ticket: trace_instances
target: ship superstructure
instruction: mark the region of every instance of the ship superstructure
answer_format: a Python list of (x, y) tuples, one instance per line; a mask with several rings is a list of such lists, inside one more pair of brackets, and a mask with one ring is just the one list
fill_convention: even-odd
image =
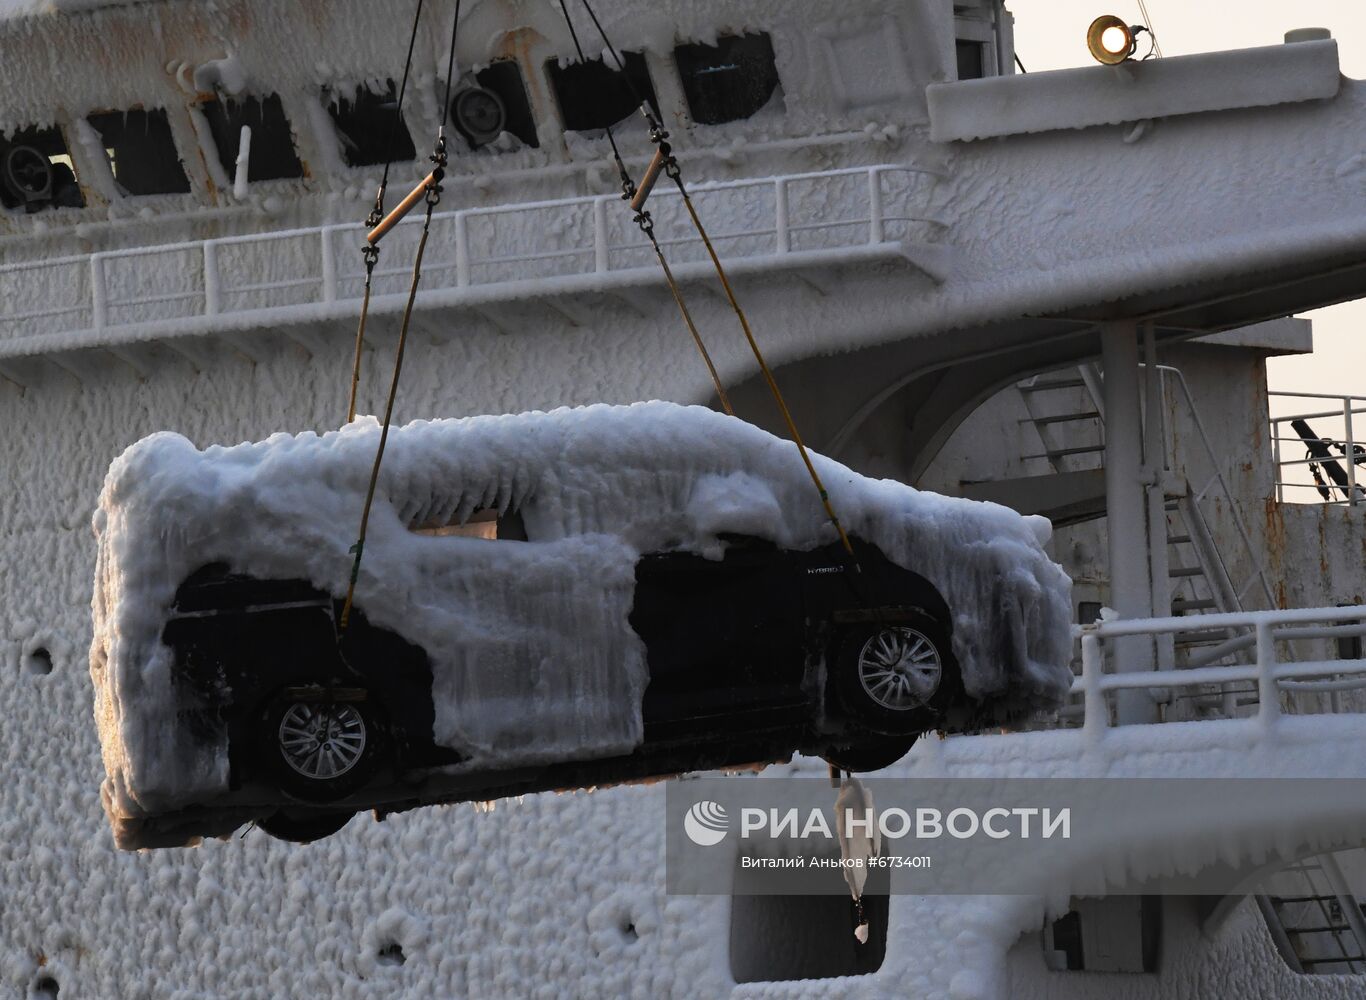
[[(844, 911), (816, 902), (666, 895), (656, 788), (628, 788), (358, 820), (321, 846), (291, 849), (257, 836), (180, 853), (116, 857), (94, 793), (100, 774), (85, 661), (94, 548), (88, 521), (108, 461), (145, 433), (174, 428), (202, 446), (342, 423), (363, 276), (362, 225), (388, 158), (394, 193), (420, 178), (441, 109), (454, 0), (427, 3), (401, 116), (397, 95), (411, 4), (164, 0), (66, 11), (21, 7), (0, 23), (0, 413), (5, 414), (1, 631), (7, 649), (3, 863), (0, 976), (28, 995), (338, 995), (959, 996), (1345, 996), (1366, 976), (1362, 836), (1287, 846), (1276, 806), (1245, 829), (1247, 890), (1221, 899), (1119, 895), (1056, 900), (891, 896), (876, 963), (850, 960)], [(1360, 777), (1366, 734), (1360, 699), (1366, 468), (1354, 461), (1366, 409), (1359, 381), (1329, 399), (1277, 400), (1265, 387), (1265, 357), (1312, 349), (1309, 327), (1291, 314), (1360, 295), (1366, 284), (1363, 86), (1341, 76), (1334, 40), (1313, 31), (1283, 45), (1034, 74), (1015, 73), (1010, 12), (995, 2), (602, 3), (594, 5), (636, 88), (651, 99), (808, 442), (860, 471), (1053, 517), (1052, 553), (1073, 575), (1078, 627), (1075, 704), (1035, 731), (924, 742), (898, 774), (1121, 778), (1168, 772), (1224, 777)], [(398, 419), (654, 399), (714, 403), (712, 387), (653, 256), (620, 197), (606, 127), (637, 177), (652, 153), (646, 130), (580, 4), (566, 4), (591, 56), (580, 62), (558, 2), (487, 0), (462, 7), (448, 177), (431, 233)], [(658, 233), (740, 415), (777, 431), (780, 424), (678, 194), (662, 184), (649, 201)], [(412, 221), (383, 241), (362, 373), (360, 410), (381, 407), (419, 227)], [(1350, 820), (1350, 803), (1303, 823)]]

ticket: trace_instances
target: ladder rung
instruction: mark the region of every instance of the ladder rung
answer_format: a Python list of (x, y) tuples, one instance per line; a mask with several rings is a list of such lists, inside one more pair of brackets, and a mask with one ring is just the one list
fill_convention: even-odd
[(1097, 419), (1101, 416), (1098, 411), (1088, 411), (1074, 414), (1063, 414), (1059, 415), (1034, 418), (1033, 422), (1037, 424), (1052, 424), (1086, 420)]
[(1192, 538), (1188, 535), (1168, 535), (1168, 543), (1173, 545), (1180, 544), (1189, 543)]
[(1199, 567), (1178, 567), (1169, 570), (1169, 577), (1194, 577), (1203, 575), (1203, 570)]
[(1325, 925), (1321, 926), (1293, 927), (1289, 926), (1282, 928), (1288, 933), (1304, 934), (1315, 933), (1340, 932), (1350, 931), (1352, 929), (1345, 925)]
[(1082, 454), (1090, 454), (1103, 452), (1105, 447), (1102, 443), (1097, 445), (1045, 451), (1046, 453), (1025, 455), (1021, 457), (1028, 459), (1046, 458), (1050, 459)]
[(1079, 377), (1039, 382), (1037, 381), (1030, 385), (1022, 385), (1018, 387), (1022, 392), (1034, 392), (1061, 389), (1083, 387), (1087, 383)]
[(1212, 609), (1216, 607), (1216, 602), (1212, 599), (1198, 599), (1196, 600), (1174, 600), (1171, 605), (1173, 612), (1179, 611)]
[(1366, 961), (1366, 957), (1359, 956), (1350, 956), (1319, 958), (1300, 958), (1299, 961), (1302, 966), (1308, 965), (1353, 963)]
[(1272, 897), (1279, 904), (1289, 904), (1311, 902), (1323, 902), (1337, 898), (1336, 896), (1328, 895), (1311, 895), (1307, 896)]

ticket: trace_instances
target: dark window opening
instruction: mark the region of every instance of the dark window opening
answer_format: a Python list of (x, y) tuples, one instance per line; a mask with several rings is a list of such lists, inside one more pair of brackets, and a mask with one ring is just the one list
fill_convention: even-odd
[(364, 166), (409, 161), (416, 159), (416, 149), (398, 106), (397, 90), (393, 81), (388, 80), (384, 91), (379, 94), (367, 87), (357, 87), (352, 95), (346, 97), (336, 93), (329, 94), (328, 110), (342, 145), (344, 159), (348, 166)]
[(863, 897), (864, 917), (869, 923), (867, 943), (860, 943), (854, 935), (856, 920), (854, 903), (847, 893), (800, 895), (762, 895), (762, 877), (755, 874), (758, 870), (740, 868), (737, 860), (731, 910), (730, 944), (731, 974), (737, 983), (829, 978), (870, 974), (881, 968), (886, 953), (890, 882), (889, 869), (871, 870)]
[(985, 45), (980, 42), (960, 40), (956, 40), (957, 72), (958, 80), (976, 79), (985, 77)]
[(50, 207), (84, 207), (85, 201), (80, 189), (67, 145), (60, 129), (54, 126), (46, 128), (29, 127), (7, 136), (0, 134), (0, 204), (9, 209), (20, 209), (32, 213)]
[(248, 159), (248, 180), (253, 181), (303, 177), (303, 167), (294, 150), (292, 133), (279, 96), (274, 94), (263, 99), (258, 97), (217, 99), (205, 102), (201, 108), (206, 119), (222, 165), (230, 178), (236, 177), (238, 152), (242, 129), (245, 125), (251, 129), (250, 147)]
[(523, 78), (516, 62), (500, 59), (474, 74), (474, 85), (463, 88), (452, 98), (451, 117), (457, 129), (474, 150), (495, 142), (505, 132), (515, 137), (524, 145), (535, 147), (539, 146), (535, 124)]
[(557, 60), (549, 60), (547, 69), (566, 130), (580, 132), (591, 132), (614, 126), (636, 112), (639, 106), (635, 94), (649, 103), (655, 114), (660, 114), (644, 56), (637, 52), (623, 52), (622, 57), (626, 73), (609, 66), (601, 58), (561, 65)]
[(120, 192), (125, 195), (184, 194), (191, 190), (189, 181), (177, 152), (165, 109), (94, 113), (87, 119), (99, 134)]
[(1079, 971), (1150, 974), (1158, 970), (1162, 917), (1161, 898), (1156, 895), (1074, 899), (1071, 910), (1045, 927), (1043, 942), (1047, 962), (1054, 971)]
[(1077, 620), (1079, 625), (1088, 625), (1093, 624), (1099, 621), (1102, 608), (1101, 602), (1083, 601), (1078, 603), (1078, 615)]
[(700, 124), (718, 124), (748, 118), (763, 108), (771, 99), (779, 84), (771, 38), (764, 32), (719, 38), (716, 45), (690, 44), (677, 46), (675, 57), (692, 120)]

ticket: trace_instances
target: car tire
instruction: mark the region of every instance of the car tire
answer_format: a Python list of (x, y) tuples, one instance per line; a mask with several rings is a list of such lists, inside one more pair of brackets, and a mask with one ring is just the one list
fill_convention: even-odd
[(282, 809), (268, 817), (258, 820), (256, 826), (273, 838), (292, 843), (305, 844), (325, 838), (339, 831), (349, 822), (353, 815), (349, 813), (331, 813), (298, 815)]
[(911, 749), (918, 739), (918, 735), (890, 738), (843, 747), (834, 747), (827, 750), (822, 758), (836, 770), (854, 773), (861, 773), (880, 770), (897, 762)]
[(925, 614), (884, 623), (866, 625), (851, 629), (841, 637), (834, 658), (834, 689), (847, 721), (862, 725), (870, 731), (890, 735), (916, 735), (938, 727), (947, 709), (961, 696), (961, 679), (946, 630), (936, 621)]
[(330, 701), (283, 693), (272, 701), (263, 720), (260, 747), (267, 768), (283, 793), (304, 802), (328, 802), (341, 799), (365, 785), (375, 773), (384, 736), (370, 701)]

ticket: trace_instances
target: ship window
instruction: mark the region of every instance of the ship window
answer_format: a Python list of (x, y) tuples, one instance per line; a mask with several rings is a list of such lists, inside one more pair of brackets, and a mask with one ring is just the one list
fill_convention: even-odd
[(302, 177), (304, 169), (295, 152), (291, 130), (278, 93), (264, 98), (259, 97), (215, 99), (204, 102), (201, 108), (206, 119), (222, 165), (230, 178), (235, 176), (241, 129), (248, 125), (251, 130), (248, 176), (251, 181)]
[(84, 207), (85, 202), (78, 183), (68, 148), (60, 129), (54, 126), (46, 128), (28, 127), (8, 135), (0, 134), (0, 204), (9, 209), (22, 209), (31, 213), (50, 207)]
[(675, 57), (692, 120), (700, 124), (718, 124), (748, 118), (764, 107), (771, 99), (779, 84), (771, 38), (764, 32), (718, 38), (716, 45), (693, 44), (681, 45), (675, 49)]
[(452, 99), (451, 116), (457, 128), (472, 148), (477, 149), (494, 143), (504, 133), (508, 133), (527, 146), (539, 146), (535, 124), (522, 75), (516, 61), (498, 60), (474, 75), (475, 86), (462, 88)]
[(334, 92), (329, 94), (328, 111), (336, 127), (345, 161), (349, 166), (365, 166), (397, 161), (410, 161), (416, 158), (416, 149), (398, 106), (397, 91), (393, 80), (388, 80), (384, 91), (377, 93), (368, 87), (357, 87), (351, 96), (343, 96)]
[(131, 196), (190, 192), (190, 184), (176, 149), (165, 109), (94, 113), (87, 119), (99, 134), (120, 193)]
[(956, 43), (957, 69), (957, 76), (958, 80), (977, 79), (985, 76), (985, 59), (984, 54), (985, 48), (984, 43), (959, 39)]
[(634, 113), (638, 108), (632, 88), (658, 113), (658, 106), (644, 57), (639, 52), (623, 52), (624, 72), (607, 66), (602, 58), (561, 65), (557, 60), (549, 60), (547, 70), (559, 105), (564, 126), (568, 131), (591, 132), (614, 126)]

